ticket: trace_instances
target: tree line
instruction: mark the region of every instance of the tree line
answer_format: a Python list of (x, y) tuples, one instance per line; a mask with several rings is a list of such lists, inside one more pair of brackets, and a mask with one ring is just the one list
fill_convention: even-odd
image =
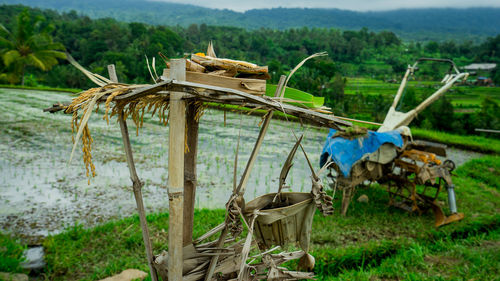
[(164, 25), (171, 26), (180, 25), (186, 27), (193, 23), (223, 26), (233, 26), (248, 29), (258, 29), (262, 27), (281, 30), (306, 26), (328, 28), (334, 27), (346, 30), (359, 29), (363, 27), (378, 31), (385, 30), (392, 30), (404, 38), (412, 40), (436, 40), (443, 41), (449, 39), (463, 40), (464, 38), (478, 40), (482, 40), (489, 36), (494, 35), (500, 32), (500, 9), (495, 7), (469, 8), (432, 8), (361, 12), (337, 9), (305, 8), (291, 8), (284, 4), (282, 8), (260, 9), (255, 9), (240, 13), (227, 9), (214, 9), (191, 5), (161, 1), (135, 0), (43, 0), (3, 0), (2, 3), (22, 3), (27, 6), (64, 11), (76, 10), (93, 18), (101, 18), (110, 17), (126, 22), (142, 22), (154, 25)]
[[(63, 49), (70, 53), (78, 62), (93, 72), (106, 75), (105, 65), (114, 63), (120, 80), (127, 83), (151, 83), (145, 57), (156, 57), (157, 70), (166, 66), (159, 56), (159, 52), (168, 58), (182, 57), (186, 54), (205, 51), (209, 41), (214, 41), (217, 56), (249, 61), (262, 65), (268, 65), (272, 83), (276, 83), (280, 75), (285, 74), (306, 56), (317, 52), (326, 51), (330, 56), (309, 62), (297, 72), (289, 85), (318, 96), (324, 96), (328, 106), (334, 108), (335, 113), (349, 115), (361, 112), (371, 112), (364, 117), (377, 121), (384, 119), (381, 114), (390, 102), (386, 96), (343, 95), (347, 81), (345, 77), (358, 76), (370, 77), (382, 80), (400, 79), (407, 65), (419, 57), (443, 57), (452, 58), (461, 65), (473, 62), (500, 62), (500, 35), (488, 39), (481, 43), (448, 41), (442, 42), (404, 42), (391, 31), (374, 32), (364, 28), (357, 31), (342, 31), (337, 29), (315, 28), (303, 28), (283, 30), (266, 29), (250, 30), (234, 27), (209, 26), (205, 24), (193, 24), (187, 27), (175, 26), (170, 27), (149, 25), (141, 23), (124, 23), (110, 18), (93, 20), (88, 17), (79, 15), (74, 11), (63, 13), (53, 11), (3, 5), (0, 9), (3, 27), (1, 37), (0, 83), (28, 83), (67, 88), (87, 88), (93, 86), (81, 73), (62, 59), (58, 65), (54, 63)], [(50, 55), (45, 54), (46, 68), (29, 59), (22, 63), (13, 64), (16, 59), (9, 58), (9, 51), (16, 47), (18, 41), (23, 24), (31, 27), (30, 32), (45, 40), (37, 46), (51, 47)], [(438, 69), (433, 66), (428, 70), (423, 69), (420, 77), (424, 79), (435, 78)], [(430, 127), (451, 131), (463, 132), (464, 126), (446, 128), (432, 123)], [(500, 73), (491, 73), (496, 83), (500, 85)], [(451, 104), (447, 101), (446, 109), (451, 112), (451, 118), (455, 118)], [(451, 124), (450, 120), (442, 120), (447, 124)]]

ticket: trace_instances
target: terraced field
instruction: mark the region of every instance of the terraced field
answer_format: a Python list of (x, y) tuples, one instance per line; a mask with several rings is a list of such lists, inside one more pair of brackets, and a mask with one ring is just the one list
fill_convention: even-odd
[[(450, 98), (452, 103), (456, 110), (465, 109), (478, 109), (485, 97), (490, 97), (498, 103), (500, 103), (500, 87), (461, 86), (454, 86), (446, 95)], [(391, 96), (391, 101), (397, 91), (399, 84), (397, 83), (389, 83), (378, 80), (366, 78), (347, 78), (348, 82), (344, 92), (349, 95), (353, 95), (359, 93), (366, 95), (376, 95)], [(427, 95), (432, 93), (441, 85), (439, 81), (435, 82), (429, 81), (409, 81), (407, 88), (408, 89), (412, 88), (415, 92), (416, 95)]]

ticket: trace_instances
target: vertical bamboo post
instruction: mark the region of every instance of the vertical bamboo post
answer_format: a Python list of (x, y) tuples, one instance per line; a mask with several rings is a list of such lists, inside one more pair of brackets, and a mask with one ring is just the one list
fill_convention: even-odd
[(109, 73), (110, 80), (116, 83), (118, 83), (118, 77), (117, 79), (116, 69), (114, 64), (111, 64), (107, 66), (108, 70), (108, 75)]
[[(127, 124), (123, 117), (123, 112), (121, 112), (118, 117), (119, 122), (126, 156), (127, 164), (129, 168), (130, 175), (133, 185), (133, 191), (139, 215), (140, 222), (146, 253), (152, 281), (158, 281), (157, 273), (153, 265), (153, 256), (152, 247), (147, 224), (141, 188), (142, 188), (143, 184), (138, 177), (133, 159), (133, 156), (130, 142)], [(108, 72), (111, 80), (117, 84), (118, 80), (115, 69), (115, 66), (112, 64), (108, 66)]]
[[(185, 104), (182, 98), (184, 94), (181, 92), (170, 92), (170, 116), (168, 173), (169, 218), (169, 231), (168, 235), (169, 241), (168, 254), (169, 252), (168, 267), (168, 280), (182, 280), (183, 260), (183, 230), (184, 176), (185, 119)], [(185, 81), (185, 69), (186, 61), (183, 59), (173, 59), (171, 62), (171, 78), (180, 81)]]
[(198, 140), (198, 132), (199, 124), (195, 119), (197, 107), (194, 103), (190, 103), (186, 108), (187, 145), (189, 150), (185, 155), (184, 162), (184, 211), (183, 215), (184, 219), (183, 238), (184, 247), (192, 242), (193, 229), (196, 186), (197, 177), (196, 170), (197, 146)]

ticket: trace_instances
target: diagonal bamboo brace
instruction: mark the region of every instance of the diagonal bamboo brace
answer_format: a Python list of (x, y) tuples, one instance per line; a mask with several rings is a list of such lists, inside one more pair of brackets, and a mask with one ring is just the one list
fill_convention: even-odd
[[(133, 191), (138, 210), (144, 245), (145, 245), (146, 253), (152, 281), (158, 281), (157, 273), (153, 265), (153, 256), (151, 243), (146, 218), (141, 188), (142, 188), (143, 184), (138, 177), (133, 159), (133, 156), (130, 142), (127, 124), (124, 118), (123, 108), (118, 117), (126, 156), (127, 164), (129, 168), (130, 175), (133, 185)], [(114, 64), (108, 65), (108, 72), (112, 81), (117, 83), (118, 81)]]
[(151, 279), (154, 281), (158, 281), (157, 273), (153, 265), (153, 258), (152, 247), (148, 230), (142, 194), (141, 190), (143, 183), (139, 180), (134, 163), (129, 137), (128, 130), (126, 122), (123, 117), (123, 112), (121, 112), (118, 119), (119, 120), (126, 157), (131, 179), (133, 183), (133, 191), (138, 210), (143, 239), (146, 250), (147, 257), (151, 275)]

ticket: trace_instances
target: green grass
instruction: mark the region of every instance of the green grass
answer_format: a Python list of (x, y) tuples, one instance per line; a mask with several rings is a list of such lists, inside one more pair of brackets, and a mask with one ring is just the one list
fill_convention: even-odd
[[(499, 169), (500, 157), (489, 156), (471, 162), (457, 169), (455, 179), (458, 209), (466, 215), (463, 220), (437, 229), (433, 227), (433, 216), (430, 212), (417, 216), (387, 206), (387, 196), (383, 187), (375, 185), (358, 189), (355, 199), (362, 194), (369, 196), (369, 203), (352, 202), (347, 216), (343, 217), (336, 214), (325, 218), (317, 212), (313, 225), (311, 254), (316, 258), (315, 272), (319, 280), (492, 280), (498, 277), (500, 266), (500, 214), (500, 195), (498, 191), (499, 177), (489, 177), (483, 168)], [(127, 268), (137, 268), (148, 272), (146, 263), (138, 217), (135, 216), (88, 229), (78, 226), (46, 239), (47, 279), (52, 280), (97, 280), (119, 272)], [(168, 214), (151, 214), (147, 216), (155, 254), (167, 248)], [(195, 210), (195, 238), (223, 221), (224, 210)], [(442, 192), (438, 200), (446, 202), (446, 193)], [(334, 206), (339, 209), (340, 201), (337, 197)], [(471, 166), (478, 166), (477, 171), (470, 171)], [(293, 267), (294, 263), (287, 264)]]
[(465, 149), (488, 153), (500, 154), (500, 139), (481, 137), (483, 136), (463, 135), (459, 135), (450, 133), (414, 128), (411, 129), (414, 138), (421, 139), (443, 143), (452, 146)]
[[(47, 273), (49, 280), (99, 280), (128, 268), (135, 268), (149, 272), (143, 246), (142, 236), (138, 215), (121, 220), (107, 223), (91, 229), (86, 229), (79, 225), (74, 226), (63, 233), (47, 238), (43, 244), (46, 250)], [(157, 253), (167, 249), (168, 223), (168, 214), (149, 214), (147, 218), (149, 228), (152, 235), (153, 247)], [(198, 222), (194, 231), (194, 236), (198, 237), (224, 220), (224, 210), (195, 210), (195, 216)]]
[(488, 156), (478, 159), (473, 159), (457, 169), (456, 173), (464, 177), (468, 177), (482, 182), (487, 185), (495, 188), (500, 189), (500, 156)]
[(19, 240), (8, 234), (0, 233), (0, 272), (23, 272), (23, 270), (20, 266), (20, 263), (24, 260), (23, 256), (23, 252), (26, 247), (21, 244)]
[(500, 266), (500, 233), (498, 229), (482, 235), (474, 236), (458, 241), (450, 239), (443, 240), (433, 244), (427, 244), (413, 243), (406, 247), (401, 249), (393, 256), (384, 260), (380, 265), (374, 266), (369, 265), (361, 270), (347, 270), (338, 276), (333, 278), (328, 278), (324, 280), (497, 280)]

